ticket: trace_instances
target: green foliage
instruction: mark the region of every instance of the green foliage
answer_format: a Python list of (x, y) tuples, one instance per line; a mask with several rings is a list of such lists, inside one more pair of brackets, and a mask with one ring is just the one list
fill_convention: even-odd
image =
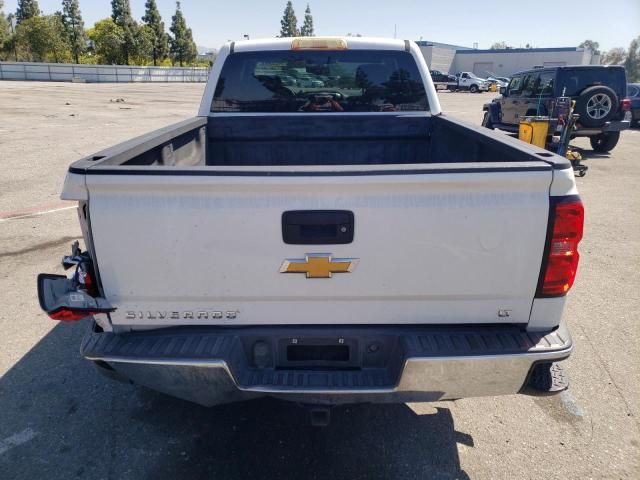
[(619, 47), (617, 47), (603, 53), (602, 58), (602, 64), (609, 65), (619, 65), (623, 64), (626, 58), (627, 54), (626, 49)]
[(106, 18), (95, 23), (94, 27), (88, 30), (88, 36), (92, 43), (92, 49), (97, 59), (97, 63), (102, 64), (124, 64), (125, 60), (124, 55), (123, 46), (125, 38), (124, 29), (115, 23), (112, 18)]
[(291, 1), (288, 1), (281, 22), (280, 37), (294, 37), (300, 35), (297, 27), (297, 19)]
[(16, 15), (16, 20), (18, 24), (25, 20), (32, 18), (36, 16), (40, 16), (41, 14), (37, 0), (18, 0), (18, 3)]
[(633, 83), (640, 82), (640, 35), (634, 39), (630, 43), (626, 58), (624, 62), (625, 67), (627, 75), (627, 81)]
[(179, 0), (176, 4), (176, 12), (172, 19), (172, 23), (170, 29), (172, 35), (170, 39), (170, 53), (174, 64), (178, 62), (180, 66), (194, 62), (197, 56), (197, 49), (193, 39), (191, 29), (187, 27), (186, 21), (180, 7)]
[(50, 15), (48, 16), (36, 16), (23, 20), (16, 28), (16, 47), (19, 60), (41, 62), (67, 62), (71, 60), (71, 52), (63, 23), (60, 15)]
[(305, 12), (304, 21), (302, 26), (300, 30), (300, 35), (308, 37), (314, 36), (314, 30), (313, 19), (310, 8), (308, 3)]
[(599, 55), (600, 53), (599, 47), (599, 43), (588, 39), (579, 44), (578, 47), (581, 48), (590, 49), (594, 54), (595, 55)]
[(87, 38), (81, 13), (78, 0), (62, 0), (63, 11), (61, 19), (63, 23), (70, 48), (75, 63), (79, 63), (79, 58), (86, 50), (86, 42)]
[(139, 27), (131, 15), (131, 9), (129, 0), (111, 0), (112, 13), (111, 17), (115, 24), (121, 28), (123, 33), (122, 53), (125, 65), (129, 65), (130, 57), (136, 55), (137, 43), (141, 40), (135, 37), (140, 33)]
[(124, 28), (130, 19), (132, 19), (131, 12), (130, 4), (129, 0), (111, 0), (112, 13), (111, 17), (116, 24), (122, 28)]
[[(606, 65), (624, 65), (628, 82), (633, 83), (640, 82), (640, 36), (639, 36), (632, 40), (627, 51), (621, 47), (614, 48), (602, 54), (602, 63)], [(594, 46), (598, 47), (597, 42)]]
[(0, 58), (13, 60), (18, 62), (17, 46), (14, 23), (15, 23), (15, 14), (11, 13), (6, 16), (7, 27), (9, 31), (8, 36), (0, 46)]
[(151, 55), (154, 66), (161, 62), (167, 57), (169, 50), (169, 38), (165, 31), (165, 27), (163, 22), (155, 0), (147, 0), (145, 7), (145, 14), (142, 18), (142, 21), (146, 23), (145, 27), (147, 28), (151, 44)]
[(9, 23), (6, 18), (3, 10), (4, 4), (3, 0), (0, 0), (0, 59), (4, 59), (8, 53), (9, 49), (9, 41), (11, 37)]
[(493, 49), (508, 49), (513, 48), (504, 41), (500, 41), (492, 44), (490, 48)]
[(130, 34), (129, 58), (133, 65), (147, 65), (152, 54), (153, 48), (153, 31), (146, 25), (138, 24), (134, 22), (129, 28), (128, 31)]
[[(69, 62), (95, 64), (105, 64), (168, 65), (172, 64), (209, 66), (209, 61), (197, 62), (197, 51), (192, 32), (188, 26), (178, 1), (176, 5), (176, 14), (172, 17), (171, 38), (167, 33), (155, 0), (147, 0), (145, 4), (145, 14), (142, 18), (142, 24), (138, 24), (131, 16), (130, 0), (111, 0), (111, 17), (99, 21), (89, 30), (85, 30), (78, 0), (61, 0), (63, 10), (52, 15), (42, 16), (37, 0), (18, 0), (17, 14), (7, 17), (3, 14), (4, 0), (0, 0), (0, 60), (56, 62)], [(18, 24), (13, 32), (11, 18)]]

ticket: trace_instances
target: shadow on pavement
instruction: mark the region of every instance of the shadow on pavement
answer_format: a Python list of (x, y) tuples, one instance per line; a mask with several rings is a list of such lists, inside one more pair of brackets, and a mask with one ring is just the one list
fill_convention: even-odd
[(456, 431), (450, 409), (438, 407), (433, 414), (417, 415), (405, 405), (363, 405), (338, 407), (333, 410), (331, 425), (321, 428), (307, 426), (306, 411), (294, 404), (270, 399), (221, 406), (208, 409), (135, 386), (111, 381), (98, 374), (90, 364), (79, 357), (79, 343), (87, 324), (57, 326), (36, 345), (0, 379), (0, 470), (2, 478), (21, 479), (43, 478), (60, 479), (80, 478), (139, 479), (261, 478), (338, 479), (403, 478), (463, 479), (470, 478), (460, 468), (457, 443), (473, 447), (473, 438)]

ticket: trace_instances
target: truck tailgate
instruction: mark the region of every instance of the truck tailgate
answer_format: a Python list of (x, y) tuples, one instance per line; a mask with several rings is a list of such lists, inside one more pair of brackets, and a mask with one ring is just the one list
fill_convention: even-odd
[[(540, 272), (547, 227), (552, 167), (540, 161), (506, 164), (501, 163), (376, 166), (361, 170), (353, 167), (298, 169), (231, 168), (182, 170), (179, 174), (161, 167), (156, 169), (87, 172), (90, 218), (99, 272), (106, 300), (117, 309), (110, 315), (114, 325), (157, 326), (196, 324), (358, 324), (415, 323), (428, 324), (527, 323)], [(336, 244), (288, 244), (283, 241), (282, 215), (286, 211), (340, 210), (353, 212), (353, 242)], [(309, 278), (304, 274), (280, 272), (287, 260), (308, 266), (307, 255), (330, 254), (335, 262), (350, 258), (350, 272), (332, 274), (331, 278)]]

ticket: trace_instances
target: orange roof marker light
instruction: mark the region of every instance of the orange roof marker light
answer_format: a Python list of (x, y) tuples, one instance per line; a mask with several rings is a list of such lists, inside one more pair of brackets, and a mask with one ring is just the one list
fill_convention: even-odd
[(345, 50), (348, 48), (347, 43), (344, 39), (336, 38), (328, 38), (306, 37), (304, 38), (297, 38), (292, 41), (291, 48), (293, 50)]

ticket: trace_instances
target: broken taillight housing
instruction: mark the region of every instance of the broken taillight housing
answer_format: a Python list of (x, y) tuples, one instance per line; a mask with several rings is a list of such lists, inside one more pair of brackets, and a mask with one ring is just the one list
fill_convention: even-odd
[(77, 321), (89, 316), (95, 315), (99, 313), (105, 313), (101, 311), (89, 310), (85, 310), (66, 308), (62, 308), (52, 312), (47, 312), (47, 314), (51, 319), (60, 321), (69, 322)]

